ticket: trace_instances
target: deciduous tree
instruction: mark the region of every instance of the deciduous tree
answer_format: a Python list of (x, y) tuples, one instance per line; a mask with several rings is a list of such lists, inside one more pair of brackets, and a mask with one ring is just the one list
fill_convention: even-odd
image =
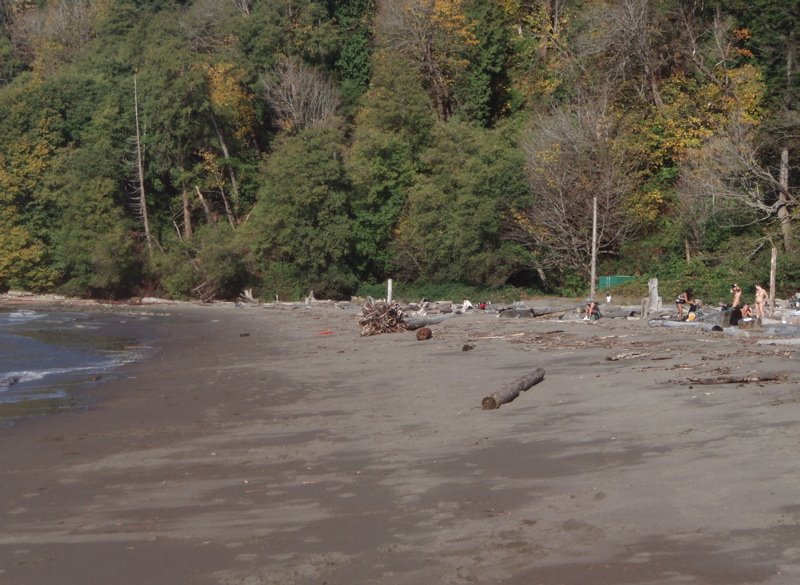
[(522, 143), (527, 156), (528, 181), (532, 192), (532, 200), (528, 206), (517, 210), (510, 227), (509, 237), (529, 249), (536, 259), (534, 266), (558, 271), (566, 268), (587, 276), (593, 252), (592, 224), (593, 198), (597, 198), (598, 218), (598, 251), (601, 256), (617, 253), (621, 245), (631, 236), (636, 225), (628, 210), (631, 198), (637, 191), (636, 162), (625, 148), (623, 120), (607, 100), (608, 94), (587, 96), (568, 107), (558, 109), (537, 119)]
[(316, 127), (329, 127), (334, 124), (340, 103), (338, 92), (333, 81), (321, 72), (293, 57), (282, 57), (264, 80), (265, 96), (275, 116), (276, 125), (287, 131), (293, 132)]
[(453, 84), (455, 79), (467, 66), (464, 48), (477, 42), (471, 27), (463, 12), (462, 0), (381, 0), (376, 18), (376, 36), (380, 46), (392, 51), (397, 51), (416, 64), (430, 94), (440, 119), (445, 120), (453, 113)]

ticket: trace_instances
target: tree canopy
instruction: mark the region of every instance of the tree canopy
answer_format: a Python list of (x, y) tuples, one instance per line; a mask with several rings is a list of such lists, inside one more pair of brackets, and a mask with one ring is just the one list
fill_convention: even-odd
[(705, 2), (682, 0), (293, 0), (0, 0), (0, 291), (10, 287), (114, 298), (139, 294), (208, 299), (234, 297), (247, 287), (266, 297), (297, 297), (310, 289), (329, 297), (346, 297), (365, 285), (393, 277), (413, 282), (491, 287), (514, 285), (545, 292), (570, 293), (589, 287), (593, 205), (597, 203), (599, 226), (596, 254), (604, 273), (705, 280), (710, 290), (724, 280), (764, 280), (769, 247), (780, 247), (785, 269), (779, 284), (788, 293), (800, 286), (800, 264), (795, 261), (800, 145), (800, 16), (795, 3), (776, 0)]

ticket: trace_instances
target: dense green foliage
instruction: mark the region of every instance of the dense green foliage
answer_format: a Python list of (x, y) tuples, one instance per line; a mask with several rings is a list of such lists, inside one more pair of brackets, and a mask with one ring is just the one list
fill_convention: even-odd
[[(391, 277), (412, 294), (424, 290), (475, 293), (487, 290), (582, 294), (588, 289), (589, 259), (596, 250), (600, 273), (661, 277), (665, 291), (691, 285), (706, 298), (723, 299), (731, 282), (767, 282), (771, 248), (779, 248), (778, 293), (788, 294), (800, 287), (800, 264), (795, 257), (800, 113), (800, 19), (794, 2), (759, 0), (696, 2), (665, 0), (0, 0), (0, 290), (12, 287), (89, 296), (163, 295), (178, 298), (233, 298), (249, 287), (263, 298), (296, 298), (313, 289), (318, 297), (341, 297), (374, 289)], [(597, 204), (598, 240), (592, 240), (592, 215)]]

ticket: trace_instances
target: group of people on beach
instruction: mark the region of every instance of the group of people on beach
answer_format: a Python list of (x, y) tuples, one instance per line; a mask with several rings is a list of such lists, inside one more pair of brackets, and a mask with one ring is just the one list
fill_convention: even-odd
[(753, 307), (748, 304), (741, 304), (742, 288), (735, 282), (731, 288), (732, 299), (730, 307), (731, 311), (740, 311), (742, 318), (754, 316), (759, 319), (765, 317), (765, 307), (768, 301), (769, 295), (768, 291), (759, 283), (755, 284), (754, 300)]
[[(739, 319), (753, 317), (760, 319), (765, 316), (764, 309), (768, 300), (769, 294), (760, 283), (755, 284), (754, 302), (752, 307), (748, 304), (741, 304), (742, 288), (735, 282), (731, 287), (730, 292), (732, 296), (730, 307), (723, 307), (731, 310), (731, 323), (738, 322)], [(693, 319), (700, 307), (700, 301), (695, 299), (692, 288), (688, 288), (680, 294), (676, 300), (677, 311), (679, 320)], [(685, 318), (683, 312), (685, 306), (689, 309)]]

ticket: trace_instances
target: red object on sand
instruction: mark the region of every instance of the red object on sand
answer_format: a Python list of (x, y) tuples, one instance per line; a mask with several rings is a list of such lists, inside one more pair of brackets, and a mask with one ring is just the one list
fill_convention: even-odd
[(320, 336), (327, 335), (331, 335), (335, 332), (327, 330), (326, 330), (325, 331), (321, 331), (315, 334), (315, 335)]

